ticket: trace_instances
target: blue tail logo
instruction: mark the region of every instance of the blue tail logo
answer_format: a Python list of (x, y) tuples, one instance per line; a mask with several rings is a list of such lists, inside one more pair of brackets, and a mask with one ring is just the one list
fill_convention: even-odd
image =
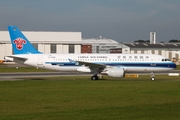
[(42, 53), (38, 51), (30, 42), (23, 34), (18, 28), (17, 26), (8, 26), (8, 30), (10, 35), (12, 46), (14, 54), (40, 54)]
[(13, 43), (16, 44), (16, 48), (19, 50), (21, 50), (23, 48), (23, 44), (26, 44), (26, 40), (25, 40), (21, 38), (18, 38), (14, 40)]

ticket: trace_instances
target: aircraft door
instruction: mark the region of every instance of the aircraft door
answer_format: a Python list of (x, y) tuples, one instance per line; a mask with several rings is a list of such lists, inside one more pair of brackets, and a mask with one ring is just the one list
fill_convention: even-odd
[(43, 56), (41, 55), (39, 55), (37, 61), (37, 65), (43, 65)]

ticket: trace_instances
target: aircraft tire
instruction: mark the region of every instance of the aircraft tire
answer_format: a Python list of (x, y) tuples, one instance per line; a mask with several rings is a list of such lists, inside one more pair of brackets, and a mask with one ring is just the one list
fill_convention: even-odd
[(153, 81), (156, 79), (153, 77), (150, 79)]
[(98, 76), (93, 76), (92, 75), (91, 80), (98, 80)]

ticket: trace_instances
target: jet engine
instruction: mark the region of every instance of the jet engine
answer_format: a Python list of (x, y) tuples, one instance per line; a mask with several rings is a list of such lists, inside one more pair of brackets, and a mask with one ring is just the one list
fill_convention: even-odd
[(122, 68), (109, 68), (105, 71), (107, 72), (102, 72), (102, 74), (107, 75), (111, 77), (120, 77), (118, 78), (123, 77), (125, 76), (125, 74), (124, 69)]

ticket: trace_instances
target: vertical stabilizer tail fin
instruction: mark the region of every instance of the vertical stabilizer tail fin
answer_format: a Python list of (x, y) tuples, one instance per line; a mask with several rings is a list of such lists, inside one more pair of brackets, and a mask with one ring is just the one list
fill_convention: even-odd
[(13, 50), (14, 54), (39, 54), (42, 53), (38, 51), (29, 41), (18, 28), (17, 26), (8, 26), (8, 29), (11, 40)]

